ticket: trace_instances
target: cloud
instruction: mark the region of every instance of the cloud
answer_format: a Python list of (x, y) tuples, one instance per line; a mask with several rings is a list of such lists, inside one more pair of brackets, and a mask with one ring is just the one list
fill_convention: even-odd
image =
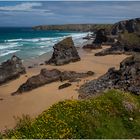
[(37, 7), (41, 7), (42, 5), (42, 3), (36, 2), (23, 2), (25, 3), (21, 3), (13, 6), (2, 6), (0, 7), (0, 11), (7, 11), (12, 12), (10, 11), (15, 12), (34, 12), (39, 11), (46, 12), (50, 10), (40, 9), (35, 8)]

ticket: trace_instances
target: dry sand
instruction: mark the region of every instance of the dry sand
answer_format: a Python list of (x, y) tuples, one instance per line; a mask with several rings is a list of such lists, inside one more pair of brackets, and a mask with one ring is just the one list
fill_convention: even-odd
[[(77, 90), (79, 86), (86, 82), (86, 80), (90, 80), (95, 79), (104, 74), (110, 67), (114, 67), (118, 68), (121, 61), (127, 57), (126, 55), (118, 55), (98, 56), (94, 56), (95, 53), (101, 51), (101, 49), (99, 50), (91, 50), (93, 51), (78, 49), (81, 59), (81, 61), (62, 66), (44, 66), (46, 65), (36, 67), (31, 69), (27, 69), (27, 78), (24, 74), (19, 78), (8, 83), (4, 85), (0, 86), (0, 98), (3, 98), (3, 100), (0, 100), (0, 130), (4, 130), (7, 126), (7, 128), (11, 128), (15, 126), (16, 122), (13, 116), (17, 117), (17, 116), (21, 117), (23, 114), (27, 114), (31, 116), (32, 117), (34, 117), (41, 113), (41, 112), (45, 110), (55, 103), (56, 103), (62, 100), (69, 99), (78, 99), (78, 94)], [(72, 83), (72, 86), (69, 87), (61, 90), (58, 90), (58, 86), (62, 84), (61, 82), (57, 82), (46, 85), (36, 89), (29, 92), (24, 93), (21, 95), (15, 96), (11, 96), (11, 93), (17, 90), (18, 87), (23, 83), (30, 77), (39, 73), (41, 68), (45, 68), (44, 67), (48, 69), (56, 68), (60, 70), (71, 70), (79, 72), (86, 72), (90, 70), (95, 72), (95, 75), (91, 77), (83, 79), (83, 80), (78, 83)], [(41, 60), (47, 59), (46, 58), (45, 54), (42, 59)], [(110, 47), (108, 46), (104, 46), (104, 48)]]

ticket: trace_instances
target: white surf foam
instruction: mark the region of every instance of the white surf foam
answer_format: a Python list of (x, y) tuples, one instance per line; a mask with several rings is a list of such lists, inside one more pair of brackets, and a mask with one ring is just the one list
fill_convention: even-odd
[(11, 48), (17, 47), (20, 46), (17, 42), (13, 42), (11, 43), (0, 43), (0, 50)]
[(13, 39), (5, 40), (5, 42), (13, 42), (22, 41), (21, 37), (20, 39)]
[(12, 53), (15, 53), (21, 50), (9, 50), (7, 51), (6, 51), (2, 53), (0, 53), (0, 57), (3, 56), (5, 56)]

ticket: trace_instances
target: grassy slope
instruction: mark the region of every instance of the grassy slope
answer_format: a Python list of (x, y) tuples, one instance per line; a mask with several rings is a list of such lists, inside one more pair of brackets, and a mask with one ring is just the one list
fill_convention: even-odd
[(138, 34), (134, 33), (128, 33), (126, 30), (122, 35), (121, 33), (120, 40), (124, 43), (125, 43), (129, 45), (140, 45), (140, 36)]
[(8, 133), (2, 137), (5, 138), (140, 138), (140, 100), (138, 96), (135, 96), (128, 93), (124, 93), (119, 91), (112, 90), (105, 93), (98, 97), (88, 100), (77, 101), (75, 100), (71, 100), (60, 102), (54, 105), (37, 117), (36, 119), (32, 120), (28, 117), (24, 117), (23, 120), (20, 120), (15, 130), (6, 131)]

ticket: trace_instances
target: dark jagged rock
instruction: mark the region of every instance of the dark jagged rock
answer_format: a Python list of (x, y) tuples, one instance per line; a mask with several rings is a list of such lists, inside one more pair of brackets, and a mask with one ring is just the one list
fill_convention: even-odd
[(46, 64), (61, 65), (67, 64), (71, 62), (75, 62), (80, 60), (80, 58), (76, 49), (73, 42), (72, 37), (68, 37), (61, 41), (53, 47), (54, 49), (53, 55), (52, 56), (50, 60), (45, 62), (47, 63)]
[(101, 44), (86, 44), (88, 45), (84, 45), (83, 48), (84, 49), (92, 49), (90, 50), (95, 49), (102, 49), (102, 48)]
[(107, 33), (105, 29), (100, 29), (96, 32), (96, 36), (95, 39), (92, 44), (88, 44), (84, 46), (83, 45), (83, 49), (100, 49), (103, 47), (101, 46), (103, 42), (107, 42)]
[(114, 35), (116, 35), (120, 33), (122, 33), (126, 31), (130, 33), (136, 32), (140, 32), (140, 18), (134, 18), (136, 19), (124, 20), (126, 21), (121, 21), (113, 25), (111, 33)]
[(63, 89), (68, 87), (72, 85), (71, 83), (65, 83), (61, 85), (57, 88), (59, 89)]
[(7, 60), (7, 61), (2, 63), (0, 66), (0, 84), (2, 84), (9, 81), (10, 80), (18, 78), (20, 75), (26, 73), (25, 68), (22, 63), (21, 59), (14, 55), (13, 55), (11, 59)]
[(114, 44), (109, 48), (105, 49), (100, 52), (96, 53), (95, 56), (100, 56), (111, 55), (114, 54), (112, 55), (124, 54), (125, 52), (124, 46), (121, 46), (123, 45), (119, 42), (118, 42)]
[(127, 58), (121, 62), (119, 71), (114, 69), (116, 68), (110, 68), (106, 74), (100, 77), (96, 80), (93, 80), (85, 84), (80, 87), (79, 92), (80, 93), (79, 98), (89, 98), (93, 96), (94, 96), (94, 94), (100, 93), (104, 91), (105, 90), (114, 88), (133, 93), (137, 95), (140, 95), (140, 56), (138, 53), (137, 55)]
[(67, 80), (79, 78), (83, 78), (86, 77), (91, 76), (95, 73), (90, 71), (86, 73), (77, 73), (73, 71), (64, 71), (62, 72), (56, 69), (51, 70), (43, 69), (42, 69), (40, 73), (41, 74), (39, 74), (35, 76), (33, 76), (27, 80), (24, 84), (21, 85), (15, 93), (12, 93), (12, 95), (20, 94), (24, 92), (29, 91), (33, 89), (37, 88), (46, 84), (47, 84), (57, 81), (62, 81), (60, 82)]
[(135, 52), (140, 52), (140, 36), (138, 34), (134, 33), (123, 32), (125, 33), (121, 34), (118, 38), (118, 41), (116, 43), (112, 44), (111, 48), (106, 49), (100, 52), (95, 54), (97, 56), (102, 56), (112, 54), (131, 54)]
[(107, 41), (107, 33), (105, 29), (99, 29), (96, 33), (96, 37), (94, 41), (93, 40), (93, 44), (102, 44), (102, 43)]

